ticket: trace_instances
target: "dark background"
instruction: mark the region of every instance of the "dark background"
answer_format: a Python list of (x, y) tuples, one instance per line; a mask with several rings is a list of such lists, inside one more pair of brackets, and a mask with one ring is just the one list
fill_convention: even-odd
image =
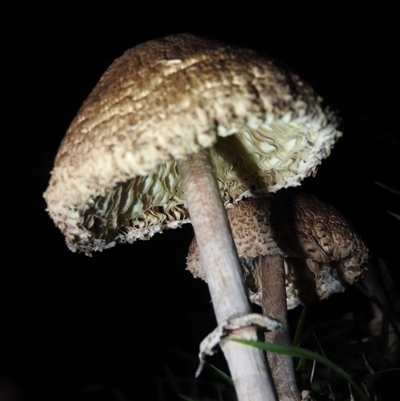
[[(0, 373), (17, 380), (27, 398), (81, 399), (91, 383), (111, 384), (133, 400), (153, 397), (158, 378), (165, 377), (169, 368), (175, 376), (193, 377), (199, 341), (215, 326), (206, 285), (185, 272), (185, 253), (193, 234), (190, 226), (158, 235), (150, 241), (117, 247), (95, 255), (91, 258), (69, 252), (62, 236), (45, 212), (45, 203), (42, 198), (59, 144), (78, 109), (109, 64), (127, 49), (147, 40), (175, 33), (187, 32), (261, 51), (284, 62), (312, 84), (333, 108), (340, 111), (344, 136), (337, 144), (330, 158), (321, 165), (317, 177), (305, 180), (303, 188), (336, 206), (353, 224), (370, 248), (372, 257), (384, 258), (398, 285), (399, 223), (386, 210), (400, 213), (399, 197), (375, 185), (375, 180), (400, 190), (399, 172), (400, 144), (398, 129), (399, 91), (395, 11), (380, 5), (355, 11), (327, 4), (323, 8), (303, 9), (284, 4), (279, 8), (262, 10), (245, 3), (238, 9), (223, 10), (197, 4), (186, 8), (150, 5), (142, 7), (109, 5), (107, 9), (95, 8), (91, 10), (61, 6), (58, 10), (36, 8), (11, 11), (3, 15), (2, 33), (2, 144), (1, 149), (3, 214), (0, 311)], [(341, 314), (361, 299), (352, 290), (316, 307), (315, 319), (323, 319), (329, 312)]]

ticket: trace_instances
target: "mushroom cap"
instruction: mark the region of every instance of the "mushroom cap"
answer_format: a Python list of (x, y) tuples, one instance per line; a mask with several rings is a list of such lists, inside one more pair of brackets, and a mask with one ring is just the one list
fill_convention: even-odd
[[(261, 269), (258, 256), (281, 254), (285, 261), (287, 308), (291, 309), (300, 304), (306, 304), (327, 298), (331, 295), (342, 291), (357, 280), (365, 269), (368, 257), (368, 250), (361, 239), (347, 221), (335, 208), (313, 196), (303, 194), (291, 195), (282, 192), (273, 196), (246, 199), (227, 211), (233, 237), (242, 266), (251, 301), (260, 305), (262, 300)], [(190, 245), (187, 261), (187, 268), (196, 277), (205, 278), (200, 262), (195, 238)]]
[(279, 66), (271, 60), (251, 50), (239, 48), (186, 34), (180, 34), (146, 42), (127, 51), (109, 67), (82, 106), (69, 128), (57, 154), (49, 185), (44, 194), (49, 214), (64, 234), (70, 250), (90, 252), (112, 246), (117, 242), (132, 242), (138, 239), (146, 239), (166, 228), (174, 228), (190, 221), (175, 161), (206, 148), (210, 148), (223, 201), (228, 205), (236, 202), (243, 197), (276, 191), (284, 187), (299, 185), (302, 179), (315, 172), (322, 159), (328, 156), (331, 148), (341, 134), (336, 128), (337, 122), (335, 115), (322, 106), (322, 99), (296, 75)]

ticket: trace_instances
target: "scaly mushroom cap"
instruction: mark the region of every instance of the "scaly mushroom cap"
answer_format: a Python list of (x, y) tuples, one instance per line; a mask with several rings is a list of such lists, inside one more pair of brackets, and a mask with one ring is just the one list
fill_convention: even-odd
[(147, 42), (129, 50), (109, 67), (83, 105), (70, 126), (57, 154), (49, 185), (44, 195), (49, 214), (64, 234), (70, 249), (84, 251), (101, 250), (118, 242), (146, 239), (166, 228), (173, 228), (190, 221), (175, 161), (206, 148), (212, 148), (212, 157), (223, 200), (226, 204), (233, 203), (245, 196), (251, 196), (260, 192), (272, 192), (284, 187), (299, 185), (302, 179), (315, 172), (322, 159), (328, 156), (335, 141), (341, 135), (336, 129), (336, 120), (333, 114), (322, 107), (322, 100), (296, 75), (279, 67), (275, 63), (251, 50), (238, 48), (186, 34), (181, 34)]
[[(241, 261), (246, 282), (250, 292), (251, 301), (260, 305), (262, 296), (260, 263), (258, 256), (281, 254), (285, 257), (287, 307), (291, 309), (298, 305), (328, 298), (332, 294), (341, 292), (359, 278), (365, 268), (368, 256), (367, 248), (350, 225), (336, 209), (312, 196), (306, 195), (289, 196), (281, 193), (270, 197), (246, 199), (227, 211), (238, 255)], [(205, 278), (199, 259), (195, 238), (190, 245), (187, 261), (187, 268), (196, 277)]]

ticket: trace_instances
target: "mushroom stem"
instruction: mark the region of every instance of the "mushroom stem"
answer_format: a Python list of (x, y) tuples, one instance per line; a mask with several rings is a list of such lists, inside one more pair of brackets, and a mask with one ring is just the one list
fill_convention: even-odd
[[(214, 173), (209, 151), (202, 151), (177, 162), (182, 182), (182, 186), (198, 244), (202, 266), (205, 272), (218, 325), (230, 318), (250, 314), (251, 310), (239, 260), (237, 255), (225, 209), (222, 202), (218, 185)], [(221, 346), (229, 367), (239, 401), (258, 400), (277, 400), (276, 395), (263, 353), (258, 349), (230, 341), (222, 341)], [(255, 327), (247, 327), (234, 332), (233, 336), (251, 340), (257, 340), (257, 332)]]
[[(274, 255), (260, 256), (258, 262), (261, 266), (262, 288), (262, 301), (263, 315), (272, 317), (281, 323), (281, 328), (275, 331), (265, 333), (265, 338), (267, 342), (287, 345), (291, 344), (287, 314), (284, 259), (282, 255), (278, 254)], [(283, 401), (296, 401), (300, 400), (300, 394), (297, 387), (296, 379), (293, 364), (293, 359), (289, 356), (271, 352), (267, 352), (267, 357), (276, 389), (280, 400)]]

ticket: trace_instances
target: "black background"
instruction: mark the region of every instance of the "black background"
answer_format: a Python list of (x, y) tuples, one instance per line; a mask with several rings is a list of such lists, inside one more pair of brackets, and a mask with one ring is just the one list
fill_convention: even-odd
[[(0, 373), (17, 379), (28, 397), (79, 398), (88, 384), (103, 383), (114, 385), (132, 399), (141, 399), (155, 384), (155, 378), (165, 376), (166, 366), (176, 375), (192, 376), (195, 365), (173, 349), (195, 359), (200, 341), (215, 325), (206, 285), (185, 272), (185, 253), (193, 234), (190, 226), (158, 235), (150, 241), (117, 247), (95, 255), (91, 258), (69, 252), (60, 233), (45, 212), (44, 192), (60, 141), (81, 104), (110, 63), (127, 49), (147, 40), (175, 33), (187, 32), (261, 51), (285, 63), (311, 83), (333, 108), (341, 111), (343, 135), (330, 157), (322, 164), (316, 178), (305, 180), (303, 188), (337, 207), (353, 224), (370, 248), (372, 257), (383, 257), (398, 284), (399, 223), (386, 210), (400, 213), (399, 197), (375, 185), (376, 180), (400, 190), (399, 170), (400, 144), (398, 129), (399, 91), (395, 11), (383, 6), (353, 11), (332, 2), (323, 8), (279, 7), (262, 9), (243, 2), (237, 10), (231, 5), (225, 10), (198, 3), (183, 8), (172, 5), (120, 6), (116, 4), (90, 9), (60, 5), (58, 9), (36, 8), (10, 11), (2, 16), (2, 144), (1, 148), (3, 229), (2, 234), (1, 290)], [(350, 291), (317, 307), (315, 317), (322, 319), (328, 313), (344, 313), (353, 301)]]

